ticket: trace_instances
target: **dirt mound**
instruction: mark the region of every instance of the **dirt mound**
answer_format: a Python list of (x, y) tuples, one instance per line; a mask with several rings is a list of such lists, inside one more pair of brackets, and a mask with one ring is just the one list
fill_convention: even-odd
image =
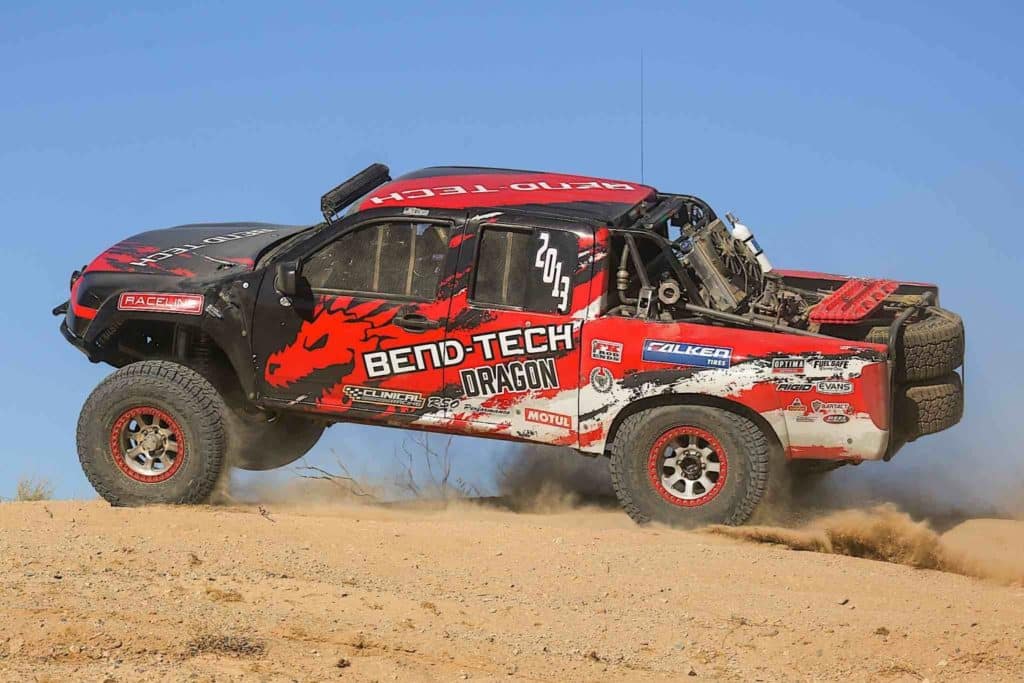
[(622, 512), (588, 507), (525, 515), (460, 501), (433, 509), (420, 505), (272, 504), (118, 509), (100, 502), (0, 503), (0, 680), (336, 680), (558, 680), (880, 680), (1017, 680), (1024, 667), (1024, 590), (994, 583), (841, 557), (845, 553), (921, 566), (946, 566), (952, 553), (977, 543), (1021, 548), (1021, 528), (973, 521), (940, 538), (892, 510), (839, 515), (814, 528), (728, 530), (759, 540), (822, 552), (796, 553), (705, 534), (634, 525)]
[[(1024, 562), (1017, 568), (1012, 560), (994, 563), (992, 559), (974, 555), (978, 545), (972, 529), (948, 532), (946, 536), (940, 536), (925, 522), (918, 522), (892, 505), (881, 505), (865, 510), (844, 510), (819, 517), (798, 528), (763, 526), (737, 527), (715, 526), (707, 528), (706, 532), (754, 542), (777, 544), (796, 550), (842, 555), (903, 565), (921, 569), (931, 569), (982, 578), (1024, 583)], [(1024, 542), (1024, 524), (1007, 520), (1004, 532), (1019, 548)]]

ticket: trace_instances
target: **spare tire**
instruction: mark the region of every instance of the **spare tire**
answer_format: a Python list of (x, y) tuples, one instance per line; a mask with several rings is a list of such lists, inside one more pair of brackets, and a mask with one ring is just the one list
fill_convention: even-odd
[(896, 398), (896, 426), (897, 436), (904, 442), (910, 442), (922, 436), (938, 432), (950, 428), (959, 422), (963, 416), (964, 400), (962, 382), (959, 375), (952, 373), (945, 377), (925, 383), (912, 384), (899, 388)]
[(227, 445), (225, 458), (228, 466), (246, 470), (259, 471), (275, 469), (290, 464), (303, 456), (317, 443), (325, 428), (325, 423), (296, 414), (283, 414), (271, 416), (261, 413), (251, 413), (236, 407), (225, 411), (223, 418)]
[[(964, 360), (965, 336), (963, 322), (958, 315), (940, 308), (934, 307), (928, 309), (925, 319), (904, 325), (896, 350), (895, 369), (897, 382), (915, 382), (943, 377), (962, 365)], [(875, 327), (870, 330), (866, 341), (881, 344), (889, 344), (889, 327)]]

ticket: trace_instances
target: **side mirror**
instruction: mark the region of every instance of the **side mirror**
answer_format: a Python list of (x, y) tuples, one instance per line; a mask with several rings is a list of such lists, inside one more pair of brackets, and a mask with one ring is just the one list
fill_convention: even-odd
[(274, 284), (277, 291), (281, 294), (288, 297), (293, 297), (298, 294), (299, 280), (301, 269), (299, 261), (294, 260), (279, 263), (277, 264)]

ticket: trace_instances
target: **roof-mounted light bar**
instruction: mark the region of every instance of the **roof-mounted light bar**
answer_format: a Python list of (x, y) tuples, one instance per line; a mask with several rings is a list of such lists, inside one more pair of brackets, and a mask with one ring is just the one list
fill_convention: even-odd
[(391, 180), (389, 168), (385, 165), (380, 163), (374, 163), (323, 195), (321, 199), (321, 211), (326, 221), (330, 223), (333, 217), (360, 197), (383, 184)]

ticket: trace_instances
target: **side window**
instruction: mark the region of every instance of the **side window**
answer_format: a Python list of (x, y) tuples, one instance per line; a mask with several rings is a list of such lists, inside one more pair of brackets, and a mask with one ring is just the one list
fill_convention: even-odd
[(428, 223), (391, 222), (373, 224), (348, 233), (321, 249), (306, 262), (303, 272), (312, 289), (426, 299), (433, 299), (444, 266), (451, 229), (451, 225)]
[(573, 279), (577, 264), (578, 240), (572, 233), (558, 230), (522, 229), (496, 226), (482, 228), (472, 300), (476, 303), (547, 313), (568, 313), (571, 303)]

